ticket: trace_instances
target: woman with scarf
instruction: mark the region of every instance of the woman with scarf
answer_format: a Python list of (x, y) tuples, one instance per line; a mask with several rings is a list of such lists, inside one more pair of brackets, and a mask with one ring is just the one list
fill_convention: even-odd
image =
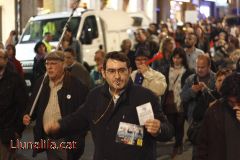
[[(163, 97), (162, 101), (163, 109), (167, 116), (170, 122), (174, 126), (175, 132), (175, 142), (172, 154), (172, 158), (174, 158), (177, 154), (181, 154), (183, 151), (183, 147), (184, 125), (185, 118), (184, 114), (184, 110), (180, 97), (180, 93), (187, 77), (193, 73), (188, 67), (187, 61), (186, 54), (183, 48), (175, 48), (171, 57), (170, 58), (170, 67), (168, 71), (166, 76), (167, 80), (168, 88)], [(174, 102), (174, 105), (167, 105), (169, 104), (167, 101), (170, 92), (172, 93), (172, 100), (170, 100)]]

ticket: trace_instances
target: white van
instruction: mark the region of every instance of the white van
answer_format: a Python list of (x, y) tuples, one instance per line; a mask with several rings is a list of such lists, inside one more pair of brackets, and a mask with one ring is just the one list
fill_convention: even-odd
[[(70, 23), (71, 28), (73, 32), (74, 37), (81, 42), (81, 49), (83, 56), (83, 61), (87, 62), (90, 65), (94, 65), (94, 53), (98, 50), (100, 45), (104, 47), (102, 48), (107, 52), (118, 50), (120, 50), (120, 44), (123, 39), (129, 38), (129, 31), (133, 23), (133, 19), (128, 16), (128, 14), (122, 11), (104, 10), (106, 11), (95, 11), (91, 10), (85, 11), (80, 11), (76, 10)], [(57, 44), (63, 31), (64, 26), (68, 19), (71, 13), (69, 12), (61, 12), (59, 13), (54, 13), (42, 15), (30, 18), (30, 19), (25, 28), (23, 33), (20, 38), (19, 42), (16, 46), (16, 54), (17, 58), (21, 61), (26, 77), (28, 77), (28, 74), (32, 72), (33, 60), (35, 55), (34, 50), (34, 46), (38, 41), (42, 40), (45, 31), (51, 32), (54, 36), (51, 44), (57, 46)]]

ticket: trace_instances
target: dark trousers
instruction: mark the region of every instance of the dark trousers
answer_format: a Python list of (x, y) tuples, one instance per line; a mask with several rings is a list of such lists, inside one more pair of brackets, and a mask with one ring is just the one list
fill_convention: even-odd
[[(67, 151), (64, 149), (47, 149), (46, 151), (47, 155), (47, 159), (50, 160), (67, 160)], [(59, 139), (55, 140), (57, 139), (52, 139), (48, 137), (48, 140), (50, 140), (56, 144), (58, 146), (61, 144), (59, 143), (66, 141), (63, 139)]]
[(197, 159), (196, 156), (196, 145), (193, 145), (192, 152), (192, 160), (196, 160)]
[(15, 156), (15, 150), (11, 150), (8, 145), (2, 144), (1, 138), (0, 140), (0, 160), (15, 160), (16, 159)]
[(176, 148), (182, 145), (183, 145), (184, 128), (184, 120), (185, 122), (184, 113), (182, 112), (179, 112), (175, 113), (167, 114), (167, 117), (169, 121), (173, 126), (175, 131), (175, 143), (174, 148)]
[(47, 159), (50, 160), (67, 160), (67, 154), (66, 150), (48, 150), (46, 151), (47, 155)]
[[(85, 139), (79, 139), (77, 142), (76, 147), (78, 148), (69, 149), (71, 150), (63, 149), (50, 149), (46, 150), (47, 155), (47, 159), (50, 160), (75, 160), (80, 159), (84, 151), (85, 143)], [(65, 140), (63, 139), (55, 139), (47, 138), (50, 139), (58, 145), (56, 146), (59, 146), (61, 142), (65, 142)]]

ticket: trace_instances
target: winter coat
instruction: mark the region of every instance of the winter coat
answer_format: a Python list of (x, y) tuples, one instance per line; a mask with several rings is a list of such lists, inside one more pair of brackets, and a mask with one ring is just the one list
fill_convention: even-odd
[[(95, 146), (94, 160), (131, 160), (135, 159), (140, 160), (156, 160), (156, 140), (161, 140), (166, 141), (170, 139), (173, 135), (173, 129), (172, 127), (163, 114), (158, 103), (158, 99), (150, 90), (146, 89), (141, 86), (134, 85), (131, 79), (115, 105), (111, 99), (113, 99), (109, 91), (109, 86), (106, 84), (97, 87), (92, 90), (89, 94), (86, 101), (85, 105), (79, 110), (75, 113), (67, 117), (60, 122), (61, 129), (60, 132), (62, 133), (69, 134), (73, 132), (84, 131), (90, 128)], [(150, 102), (152, 106), (154, 114), (155, 119), (159, 119), (161, 122), (161, 129), (160, 134), (156, 137), (151, 136), (148, 132), (144, 129), (142, 146), (132, 145), (116, 142), (116, 137), (120, 122), (124, 122), (139, 125), (138, 115), (137, 114), (136, 107), (143, 104), (147, 103)]]
[[(234, 123), (238, 126), (236, 128), (240, 129), (240, 124), (237, 120), (235, 116), (236, 116), (234, 112), (224, 99), (220, 99), (209, 108), (208, 109), (205, 115), (203, 122), (198, 139), (198, 143), (196, 153), (196, 160), (229, 160), (228, 156), (227, 155), (227, 150), (231, 150), (231, 154), (230, 157), (236, 157), (231, 159), (239, 159), (239, 147), (235, 145), (231, 147), (229, 146), (228, 148), (228, 143), (226, 129), (227, 126), (231, 125), (226, 122), (225, 113), (227, 112), (231, 113), (232, 112), (231, 116), (233, 120), (238, 122)], [(229, 135), (233, 136), (232, 138), (234, 142), (239, 144), (240, 140), (239, 136), (237, 136), (229, 130)]]
[(22, 116), (26, 109), (26, 105), (28, 97), (25, 83), (22, 77), (17, 73), (13, 71), (8, 67), (6, 67), (5, 72), (4, 70), (3, 76), (0, 80), (0, 133), (0, 139), (5, 142), (3, 143), (9, 144), (11, 140), (15, 140), (13, 139), (17, 138), (15, 133), (17, 133), (20, 137), (24, 129), (24, 126), (22, 122)]
[[(63, 80), (63, 84), (62, 88), (58, 91), (58, 101), (60, 109), (61, 117), (63, 118), (69, 114), (77, 110), (78, 107), (82, 104), (83, 104), (87, 95), (87, 90), (85, 86), (75, 77), (71, 75), (68, 71), (66, 71)], [(32, 116), (32, 120), (36, 120), (36, 124), (34, 127), (34, 142), (38, 142), (42, 139), (47, 139), (49, 136), (44, 132), (43, 125), (43, 116), (49, 100), (50, 95), (49, 78), (47, 77), (43, 83), (43, 87), (36, 105), (36, 107), (34, 111)], [(71, 134), (64, 137), (65, 141), (75, 141), (79, 143), (78, 149), (74, 150), (70, 150), (66, 151), (69, 153), (71, 152), (74, 154), (68, 154), (68, 159), (75, 159), (73, 158), (69, 158), (72, 156), (76, 156), (76, 154), (82, 154), (82, 153), (84, 149), (84, 140), (86, 133), (87, 132), (81, 132), (80, 134), (76, 135)], [(28, 107), (27, 114), (30, 110), (34, 100), (36, 96), (40, 86), (43, 79), (43, 77), (36, 82)], [(44, 151), (44, 149), (37, 149), (33, 151), (33, 156), (36, 156), (37, 153)]]

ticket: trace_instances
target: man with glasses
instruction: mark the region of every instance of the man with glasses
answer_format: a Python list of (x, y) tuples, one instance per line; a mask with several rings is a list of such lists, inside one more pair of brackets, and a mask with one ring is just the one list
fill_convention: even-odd
[(158, 97), (164, 94), (165, 90), (167, 86), (165, 78), (165, 76), (161, 73), (152, 69), (147, 63), (148, 60), (150, 59), (151, 55), (150, 51), (147, 48), (141, 47), (139, 48), (138, 48), (135, 54), (135, 63), (137, 67), (137, 70), (132, 72), (131, 77), (135, 84), (141, 85), (142, 86), (150, 90), (158, 96)]
[(221, 160), (234, 160), (239, 159), (240, 155), (239, 149), (240, 147), (240, 136), (239, 138), (240, 132), (240, 70), (236, 71), (238, 72), (233, 73), (224, 79), (222, 86), (220, 91), (222, 98), (216, 101), (207, 111), (204, 118), (201, 130), (199, 136), (199, 143), (197, 146), (196, 159), (198, 160), (202, 159)]
[(19, 74), (12, 70), (12, 69), (8, 63), (8, 57), (6, 52), (2, 49), (0, 49), (0, 105), (0, 160), (11, 160), (15, 158), (15, 150), (10, 147), (11, 139), (14, 144), (15, 140), (20, 138), (24, 127), (22, 123), (22, 114), (24, 113), (28, 97), (25, 83), (23, 79)]
[(72, 76), (69, 72), (64, 70), (64, 56), (63, 52), (59, 51), (53, 51), (45, 57), (46, 72), (47, 74), (46, 78), (42, 77), (36, 83), (33, 89), (33, 93), (29, 103), (29, 106), (26, 113), (30, 113), (31, 108), (34, 100), (40, 87), (41, 83), (43, 85), (34, 111), (32, 115), (27, 114), (23, 116), (23, 121), (24, 125), (29, 125), (30, 121), (36, 120), (36, 124), (34, 128), (34, 142), (41, 142), (41, 140), (50, 141), (54, 142), (58, 146), (63, 143), (71, 141), (76, 141), (76, 148), (70, 150), (58, 148), (59, 149), (43, 148), (33, 148), (33, 156), (35, 157), (37, 153), (42, 152), (46, 150), (48, 160), (75, 160), (79, 158), (82, 154), (84, 150), (85, 139), (86, 132), (81, 132), (80, 134), (76, 135), (73, 134), (65, 136), (64, 139), (55, 139), (46, 133), (47, 131), (54, 122), (63, 118), (69, 114), (77, 110), (77, 109), (85, 100), (87, 93), (87, 89), (76, 77)]
[[(159, 109), (158, 99), (151, 91), (139, 86), (134, 85), (130, 78), (131, 71), (129, 59), (123, 54), (119, 52), (111, 52), (106, 55), (103, 65), (102, 74), (106, 81), (105, 84), (95, 88), (90, 92), (83, 107), (73, 114), (61, 120), (53, 125), (49, 130), (50, 133), (70, 134), (84, 131), (90, 128), (95, 146), (94, 160), (101, 160), (105, 159), (110, 160), (131, 160), (135, 159), (140, 160), (156, 160), (156, 140), (169, 140), (173, 135), (173, 129), (163, 114)], [(147, 118), (145, 122), (140, 125), (141, 116), (138, 116), (137, 108), (147, 104), (147, 102), (149, 107), (153, 110), (153, 114), (152, 118)], [(149, 113), (144, 112), (144, 116)]]

